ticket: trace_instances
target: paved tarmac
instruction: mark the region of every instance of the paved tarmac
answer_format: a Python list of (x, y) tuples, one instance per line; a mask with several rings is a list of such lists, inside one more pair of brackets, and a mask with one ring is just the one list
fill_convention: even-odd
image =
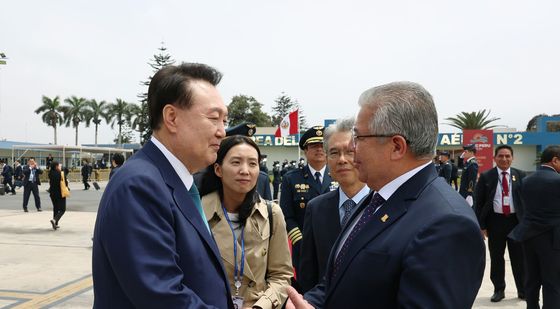
[[(92, 234), (98, 205), (106, 182), (100, 182), (101, 191), (90, 190), (84, 191), (82, 183), (70, 183), (71, 195), (67, 201), (67, 211), (59, 223), (60, 229), (53, 231), (49, 221), (52, 217), (52, 206), (45, 185), (41, 186), (42, 212), (37, 212), (34, 206), (33, 198), (29, 199), (29, 213), (22, 212), (22, 192), (20, 188), (16, 195), (0, 196), (0, 308), (91, 308), (93, 304), (93, 295), (91, 273)], [(506, 298), (498, 303), (491, 303), (490, 298), (494, 290), (489, 279), (489, 261), (487, 253), (487, 262), (484, 280), (473, 308), (526, 308), (525, 302), (516, 298), (517, 294), (507, 256), (506, 257)]]

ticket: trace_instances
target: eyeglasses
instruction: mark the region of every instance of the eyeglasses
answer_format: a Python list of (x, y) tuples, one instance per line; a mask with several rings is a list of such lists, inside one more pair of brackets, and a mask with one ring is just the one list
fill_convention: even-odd
[(355, 127), (352, 130), (352, 144), (355, 149), (356, 146), (358, 141), (363, 139), (372, 137), (377, 138), (386, 138), (396, 136), (400, 136), (404, 138), (407, 144), (409, 144), (409, 140), (403, 135), (398, 133), (384, 134), (371, 134), (361, 135), (357, 134)]
[(345, 158), (350, 159), (348, 160), (353, 160), (355, 152), (354, 151), (349, 149), (344, 149), (346, 150), (342, 151), (338, 149), (332, 149), (332, 150), (328, 152), (328, 158), (332, 160), (338, 160), (342, 155), (343, 154)]

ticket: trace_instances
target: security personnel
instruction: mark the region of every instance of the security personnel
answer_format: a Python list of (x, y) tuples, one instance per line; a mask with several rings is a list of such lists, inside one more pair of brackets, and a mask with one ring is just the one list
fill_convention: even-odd
[(470, 144), (463, 147), (464, 151), (461, 156), (465, 161), (464, 168), (461, 177), (460, 189), (459, 190), (460, 195), (464, 197), (471, 206), (473, 206), (474, 192), (476, 187), (476, 183), (478, 174), (478, 164), (475, 156), (476, 152), (476, 148), (475, 144)]
[(329, 187), (332, 181), (328, 171), (326, 156), (323, 147), (323, 126), (314, 126), (305, 132), (302, 136), (299, 142), (299, 147), (303, 150), (307, 160), (307, 164), (299, 168), (294, 169), (286, 173), (282, 180), (280, 199), (280, 205), (283, 211), (286, 222), (288, 237), (292, 245), (292, 259), (296, 274), (299, 267), (299, 258), (302, 233), (307, 202), (319, 195), (330, 191)]

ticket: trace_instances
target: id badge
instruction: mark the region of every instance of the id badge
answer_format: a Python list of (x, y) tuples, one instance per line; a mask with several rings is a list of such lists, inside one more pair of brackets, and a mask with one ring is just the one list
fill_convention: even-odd
[(510, 197), (508, 196), (504, 196), (503, 199), (503, 206), (510, 206)]
[(232, 296), (233, 306), (234, 304), (234, 309), (242, 309), (243, 307), (244, 302), (244, 298), (240, 296)]

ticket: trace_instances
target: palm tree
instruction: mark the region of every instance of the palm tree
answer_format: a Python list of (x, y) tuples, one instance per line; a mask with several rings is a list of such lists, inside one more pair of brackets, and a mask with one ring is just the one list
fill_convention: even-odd
[(494, 118), (488, 119), (490, 111), (483, 110), (476, 112), (462, 112), (455, 117), (449, 117), (445, 119), (451, 122), (447, 124), (460, 129), (464, 130), (469, 129), (488, 129), (496, 127), (496, 125), (488, 125), (495, 121), (500, 120), (500, 118)]
[(142, 145), (143, 143), (143, 134), (146, 129), (146, 124), (148, 123), (147, 114), (144, 109), (142, 105), (130, 104), (129, 109), (130, 114), (129, 115), (131, 121), (130, 124), (131, 128), (139, 133), (139, 140)]
[(107, 123), (109, 122), (107, 111), (108, 104), (104, 101), (98, 102), (94, 99), (87, 101), (89, 109), (85, 112), (87, 112), (86, 122), (86, 126), (89, 126), (92, 121), (95, 125), (95, 147), (98, 143), (98, 127), (104, 118)]
[(81, 122), (87, 119), (88, 115), (86, 111), (88, 107), (87, 103), (87, 99), (80, 97), (72, 96), (63, 100), (67, 105), (63, 106), (64, 119), (66, 127), (69, 127), (71, 124), (75, 129), (75, 145), (78, 145), (78, 129), (80, 122)]
[(44, 104), (34, 111), (38, 114), (43, 112), (42, 117), (42, 121), (48, 125), (46, 126), (52, 126), (54, 130), (54, 144), (57, 145), (57, 127), (63, 123), (62, 107), (60, 104), (60, 99), (58, 95), (53, 99), (46, 96), (42, 96), (42, 103)]
[(114, 125), (117, 124), (119, 129), (118, 136), (118, 145), (122, 144), (122, 127), (126, 122), (126, 121), (130, 119), (130, 104), (121, 99), (117, 98), (115, 103), (109, 104), (107, 108), (108, 120), (108, 124), (110, 121), (111, 128), (114, 128)]

